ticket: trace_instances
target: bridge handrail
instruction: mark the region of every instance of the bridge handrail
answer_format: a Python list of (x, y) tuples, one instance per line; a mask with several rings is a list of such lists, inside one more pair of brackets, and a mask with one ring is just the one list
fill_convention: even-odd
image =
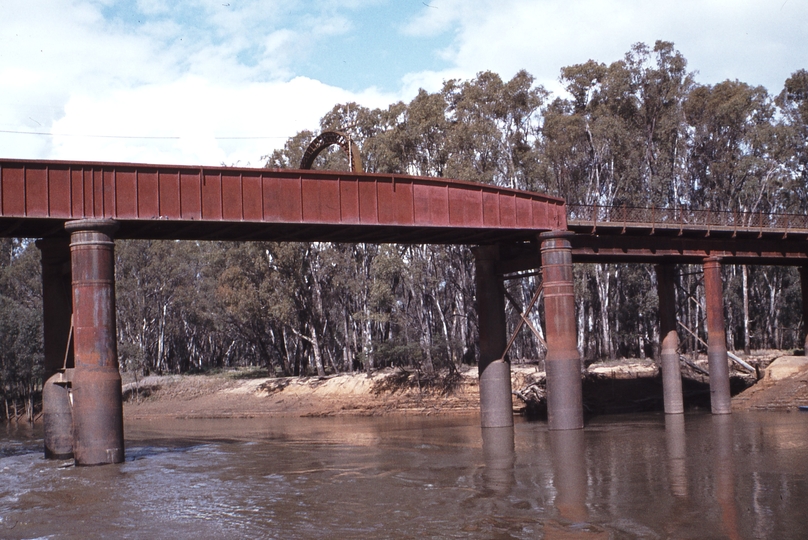
[(808, 215), (764, 212), (750, 212), (703, 210), (694, 210), (678, 207), (670, 208), (588, 205), (578, 204), (567, 204), (568, 226), (613, 226), (617, 225), (666, 229), (675, 228), (709, 228), (713, 227), (745, 231), (756, 230), (808, 231)]

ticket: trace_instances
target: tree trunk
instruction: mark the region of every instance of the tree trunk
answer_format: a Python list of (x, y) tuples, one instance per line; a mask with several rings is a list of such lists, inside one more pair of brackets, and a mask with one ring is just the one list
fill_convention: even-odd
[(312, 346), (316, 369), (319, 377), (325, 377), (325, 372), (322, 357), (321, 349), (318, 335), (316, 329), (314, 325), (310, 323), (309, 325), (311, 332), (311, 336), (309, 340)]
[(776, 329), (777, 327), (777, 301), (781, 291), (779, 275), (775, 270), (769, 273), (773, 276), (770, 278), (768, 273), (764, 273), (764, 277), (769, 291), (768, 311), (766, 319), (767, 335), (768, 333), (767, 344), (768, 348), (779, 346)]
[(748, 284), (748, 270), (747, 265), (742, 265), (742, 272), (743, 316), (744, 346), (744, 354), (749, 355), (751, 351), (750, 345), (749, 324), (749, 307)]
[(441, 321), (448, 361), (453, 365), (457, 364), (453, 350), (446, 318), (440, 305), (437, 295), (434, 296), (435, 305)]
[(363, 322), (363, 347), (365, 363), (364, 367), (367, 374), (370, 375), (374, 367), (373, 362), (373, 354), (371, 330), (371, 324), (369, 311), (366, 305), (365, 310), (365, 314), (366, 318)]
[(613, 345), (611, 327), (609, 318), (610, 302), (609, 294), (610, 288), (610, 272), (607, 268), (604, 275), (604, 264), (595, 264), (595, 275), (601, 310), (600, 310), (603, 354), (610, 359), (615, 359), (615, 350)]
[(350, 343), (352, 331), (350, 333), (347, 309), (343, 316), (344, 344), (344, 351), (343, 353), (346, 370), (351, 373), (353, 372), (353, 358), (352, 349)]
[(644, 338), (645, 336), (645, 331), (643, 321), (642, 314), (638, 314), (638, 336), (639, 358), (644, 360), (646, 357), (644, 348), (645, 344)]
[(577, 329), (577, 347), (582, 360), (585, 358), (586, 348), (586, 335), (585, 331), (586, 327), (586, 318), (585, 299), (582, 295), (578, 295), (576, 299), (578, 324)]
[(419, 340), (424, 356), (424, 371), (431, 374), (434, 370), (434, 365), (432, 355), (432, 336), (427, 309), (427, 303), (424, 298), (426, 295), (426, 291), (416, 291), (412, 279), (409, 280), (409, 288), (412, 295), (413, 299), (418, 298), (418, 307), (416, 315), (420, 328), (420, 336)]

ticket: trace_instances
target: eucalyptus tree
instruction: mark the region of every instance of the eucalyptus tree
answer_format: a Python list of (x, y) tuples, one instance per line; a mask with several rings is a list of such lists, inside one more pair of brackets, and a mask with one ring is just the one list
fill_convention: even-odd
[(32, 242), (13, 239), (0, 239), (0, 394), (3, 398), (1, 415), (6, 418), (20, 416), (25, 412), (29, 420), (33, 418), (34, 398), (41, 388), (43, 372), (42, 297), (39, 257), (39, 251)]
[(549, 94), (543, 87), (534, 85), (534, 77), (522, 69), (510, 80), (505, 82), (496, 74), (489, 71), (480, 73), (474, 79), (467, 81), (450, 80), (445, 83), (441, 93), (446, 104), (445, 114), (449, 124), (447, 176), (520, 189), (532, 188), (533, 182), (529, 173), (533, 170), (536, 159), (535, 146), (540, 126), (542, 108)]
[(692, 191), (692, 207), (719, 211), (736, 210), (742, 212), (770, 211), (777, 208), (772, 198), (780, 181), (781, 168), (771, 154), (770, 149), (775, 111), (774, 103), (765, 88), (729, 80), (713, 85), (696, 86), (685, 101), (686, 118), (692, 129), (689, 164), (689, 181)]
[(780, 195), (784, 209), (791, 212), (800, 213), (808, 213), (808, 71), (801, 69), (792, 74), (785, 82), (784, 87), (776, 100), (782, 115), (785, 132), (783, 139), (785, 151), (782, 156), (782, 161), (788, 169), (788, 179), (784, 185)]

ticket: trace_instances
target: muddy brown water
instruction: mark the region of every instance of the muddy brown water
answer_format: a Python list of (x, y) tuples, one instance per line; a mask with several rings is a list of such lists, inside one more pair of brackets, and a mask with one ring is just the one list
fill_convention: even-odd
[(808, 413), (737, 413), (717, 418), (705, 413), (671, 417), (655, 413), (598, 417), (588, 422), (585, 431), (549, 432), (544, 422), (518, 422), (514, 429), (480, 430), (477, 417), (256, 419), (236, 420), (170, 420), (126, 422), (126, 463), (81, 469), (41, 458), (41, 431), (24, 426), (0, 426), (0, 538), (165, 538), (176, 539), (233, 538), (307, 539), (312, 538), (678, 538), (808, 538)]

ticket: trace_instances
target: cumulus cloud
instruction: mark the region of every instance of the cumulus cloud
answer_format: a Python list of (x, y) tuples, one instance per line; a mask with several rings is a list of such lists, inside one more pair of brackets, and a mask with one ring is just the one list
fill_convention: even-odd
[[(774, 94), (779, 91), (785, 78), (808, 63), (808, 50), (804, 46), (805, 26), (808, 21), (808, 5), (803, 2), (772, 2), (764, 0), (696, 0), (647, 2), (643, 0), (581, 0), (566, 2), (551, 0), (512, 0), (503, 2), (490, 0), (431, 0), (404, 29), (412, 35), (430, 35), (442, 32), (455, 32), (454, 42), (444, 52), (454, 66), (446, 76), (461, 72), (468, 76), (487, 68), (507, 76), (525, 68), (551, 89), (557, 89), (560, 68), (592, 59), (607, 63), (621, 58), (633, 43), (642, 42), (652, 45), (657, 39), (673, 41), (689, 61), (691, 69), (699, 70), (698, 81), (705, 83), (715, 83), (728, 78), (765, 86)], [(443, 71), (410, 75), (410, 79), (440, 80)]]
[[(705, 84), (730, 78), (764, 86), (776, 93), (793, 70), (808, 67), (808, 50), (803, 44), (808, 11), (806, 2), (753, 0), (692, 0), (647, 2), (643, 0), (431, 0), (404, 6), (395, 0), (326, 0), (315, 3), (298, 0), (175, 0), (4, 0), (0, 27), (0, 154), (4, 157), (143, 161), (208, 164), (231, 163), (254, 164), (300, 129), (317, 129), (318, 119), (337, 102), (354, 101), (372, 107), (412, 98), (420, 87), (437, 92), (447, 78), (473, 78), (479, 71), (492, 70), (506, 78), (525, 68), (550, 90), (560, 93), (559, 68), (592, 59), (608, 63), (621, 58), (634, 42), (673, 41)], [(360, 29), (394, 19), (401, 34), (391, 41), (397, 48), (371, 62), (358, 61), (354, 64), (366, 70), (352, 78), (368, 83), (367, 89), (353, 92), (300, 75), (335, 58), (324, 53), (342, 37), (340, 54), (360, 56), (369, 46)], [(395, 93), (382, 93), (372, 86), (384, 63), (417, 56), (425, 58), (421, 65), (446, 65), (446, 69), (407, 68)], [(3, 133), (7, 131), (54, 133), (54, 137)], [(423, 45), (439, 43), (445, 48), (430, 55)], [(438, 55), (441, 64), (429, 63)]]
[[(237, 86), (219, 84), (197, 76), (188, 76), (169, 84), (157, 84), (113, 92), (101, 99), (82, 96), (73, 97), (66, 106), (66, 114), (53, 125), (54, 132), (73, 135), (54, 137), (53, 157), (59, 159), (103, 159), (113, 161), (127, 161), (184, 164), (237, 164), (258, 166), (260, 157), (283, 145), (287, 137), (304, 128), (317, 129), (319, 119), (336, 103), (355, 100), (374, 106), (384, 106), (390, 101), (390, 96), (369, 92), (358, 95), (300, 76), (289, 81), (249, 83)], [(122, 139), (115, 137), (88, 137), (80, 135), (116, 133), (117, 126), (125, 126), (128, 135), (145, 137), (141, 139)]]
[(51, 133), (53, 137), (0, 132), (2, 157), (161, 162), (190, 164), (249, 163), (257, 166), (261, 156), (282, 145), (286, 138), (305, 128), (316, 129), (319, 118), (337, 102), (353, 100), (372, 106), (383, 106), (394, 98), (371, 90), (354, 94), (295, 74), (294, 65), (314, 51), (320, 40), (349, 30), (350, 21), (334, 12), (337, 4), (322, 3), (322, 11), (301, 16), (302, 2), (205, 2), (194, 0), (172, 3), (139, 0), (135, 2), (42, 0), (34, 8), (29, 2), (16, 0), (4, 3), (0, 35), (0, 130)]

